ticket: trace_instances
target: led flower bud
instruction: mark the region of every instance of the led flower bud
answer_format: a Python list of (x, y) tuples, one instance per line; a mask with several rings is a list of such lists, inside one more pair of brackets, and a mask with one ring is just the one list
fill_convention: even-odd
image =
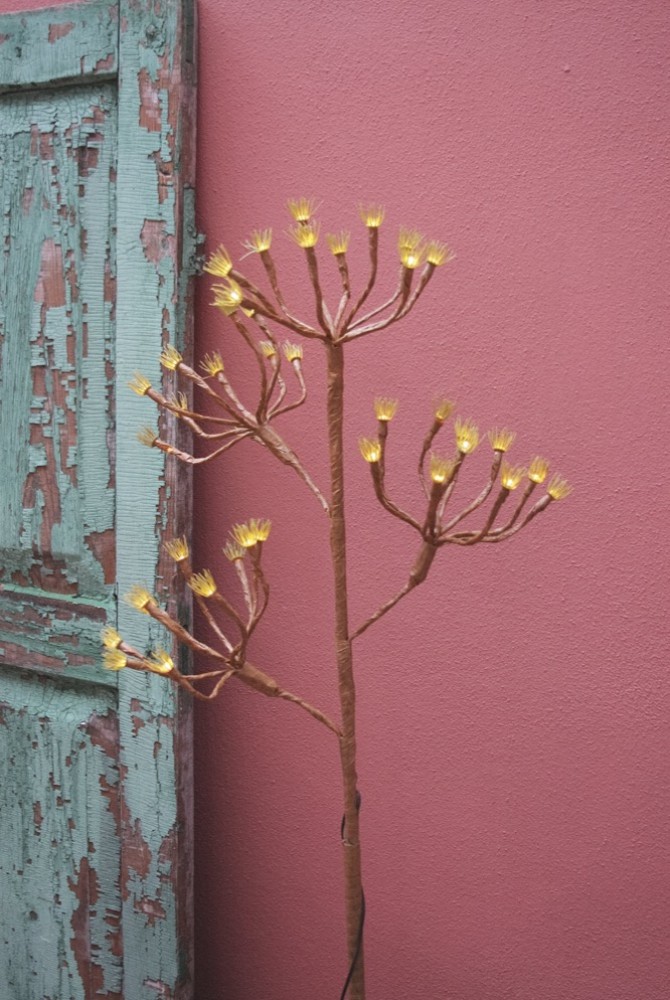
[(124, 597), (125, 601), (137, 610), (144, 613), (148, 613), (147, 606), (151, 603), (155, 603), (153, 596), (144, 588), (138, 585), (133, 585), (128, 593)]
[(219, 246), (210, 256), (204, 265), (203, 270), (212, 275), (225, 278), (229, 275), (233, 267), (232, 261), (227, 251), (223, 246)]
[(106, 669), (113, 671), (118, 671), (126, 667), (128, 662), (126, 655), (117, 649), (107, 649), (103, 655), (103, 664)]
[(558, 475), (554, 475), (547, 486), (547, 494), (554, 500), (559, 500), (567, 497), (572, 492), (573, 488), (567, 481)]
[(457, 448), (463, 455), (473, 452), (479, 443), (479, 430), (472, 420), (465, 420), (456, 419), (454, 427)]
[(180, 352), (172, 345), (168, 344), (164, 348), (160, 356), (160, 362), (162, 366), (169, 370), (175, 370), (180, 363), (182, 362), (183, 358)]
[(534, 484), (542, 484), (548, 475), (549, 468), (549, 464), (547, 460), (537, 455), (530, 463), (528, 473), (528, 477)]
[(105, 626), (101, 631), (100, 637), (103, 645), (106, 649), (110, 650), (118, 648), (122, 641), (121, 635), (111, 626)]
[(516, 433), (505, 428), (495, 428), (488, 432), (488, 437), (494, 451), (506, 452), (513, 443), (516, 437)]
[(426, 259), (428, 263), (436, 267), (449, 262), (454, 259), (454, 255), (447, 245), (439, 241), (430, 241), (426, 247)]
[(307, 223), (315, 212), (316, 206), (316, 202), (314, 198), (299, 198), (297, 199), (288, 199), (287, 206), (289, 211), (296, 222), (301, 223)]
[(185, 538), (183, 537), (165, 542), (164, 546), (169, 556), (177, 563), (184, 561), (189, 557), (189, 548)]
[(417, 251), (423, 242), (423, 235), (416, 229), (409, 229), (405, 227), (401, 227), (399, 232), (398, 241), (398, 251), (409, 250)]
[(398, 405), (398, 400), (385, 397), (376, 397), (374, 401), (374, 410), (377, 420), (381, 422), (390, 422), (396, 413)]
[(211, 354), (206, 354), (200, 362), (201, 369), (207, 374), (211, 376), (215, 376), (224, 370), (224, 363), (221, 356), (218, 352), (214, 352)]
[(435, 418), (438, 422), (443, 423), (449, 418), (455, 408), (455, 403), (447, 398), (442, 398), (436, 401), (434, 413)]
[(361, 219), (366, 227), (370, 229), (380, 227), (385, 217), (385, 211), (384, 207), (378, 204), (371, 204), (369, 205), (359, 205), (359, 212)]
[(347, 252), (350, 240), (350, 232), (341, 231), (340, 233), (334, 234), (327, 234), (326, 239), (331, 253), (335, 256), (342, 255)]
[(289, 229), (289, 233), (298, 246), (304, 249), (312, 248), (317, 244), (319, 235), (319, 225), (316, 221), (295, 226)]
[(132, 379), (128, 384), (130, 389), (140, 396), (146, 395), (146, 394), (151, 388), (151, 382), (140, 372), (135, 372)]
[(159, 648), (152, 652), (150, 658), (146, 661), (148, 666), (151, 671), (164, 675), (171, 673), (175, 668), (174, 662), (169, 654), (163, 649)]
[(209, 570), (203, 570), (202, 572), (192, 574), (188, 581), (188, 585), (196, 595), (207, 598), (213, 595), (216, 591), (217, 587), (213, 577)]
[(255, 536), (257, 542), (264, 542), (268, 539), (271, 529), (271, 521), (267, 519), (254, 519), (250, 519), (249, 528)]
[(261, 341), (259, 344), (261, 351), (266, 358), (270, 359), (277, 356), (277, 350), (275, 345), (270, 341)]
[(288, 362), (300, 361), (303, 357), (303, 349), (300, 345), (296, 345), (288, 342), (283, 343), (283, 352)]
[(179, 392), (175, 395), (173, 395), (168, 398), (168, 403), (177, 410), (185, 411), (189, 409), (188, 398), (184, 392)]
[(245, 551), (236, 541), (229, 541), (223, 548), (223, 552), (227, 559), (232, 562), (243, 559), (245, 555)]
[(250, 524), (244, 523), (240, 523), (233, 526), (231, 530), (232, 535), (235, 542), (244, 549), (252, 548), (257, 544), (258, 540), (256, 533)]
[(254, 230), (251, 234), (249, 239), (243, 245), (251, 251), (261, 253), (269, 250), (272, 242), (272, 228), (262, 230)]
[(399, 253), (401, 262), (404, 267), (409, 270), (413, 270), (422, 264), (425, 254), (425, 248), (419, 247), (415, 249), (406, 247), (400, 249)]
[(449, 459), (445, 459), (433, 453), (430, 457), (429, 473), (432, 481), (437, 484), (443, 484), (450, 479), (454, 471), (455, 463)]
[(228, 279), (228, 286), (218, 285), (213, 286), (214, 300), (212, 304), (221, 309), (227, 315), (232, 315), (239, 307), (243, 300), (243, 295), (241, 287), (233, 279)]
[(359, 439), (359, 448), (362, 456), (367, 463), (374, 464), (380, 461), (382, 452), (381, 445), (377, 439), (370, 439), (363, 437)]
[(136, 436), (138, 441), (143, 445), (147, 447), (153, 447), (158, 439), (157, 433), (149, 426), (146, 426), (139, 429)]
[(509, 491), (515, 490), (519, 485), (527, 470), (522, 466), (516, 467), (512, 466), (504, 459), (501, 468), (501, 484), (503, 488)]

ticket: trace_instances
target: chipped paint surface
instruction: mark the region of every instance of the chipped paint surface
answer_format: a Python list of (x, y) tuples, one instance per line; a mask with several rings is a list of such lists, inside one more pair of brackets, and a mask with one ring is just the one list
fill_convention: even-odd
[[(169, 0), (121, 0), (120, 4), (94, 2), (0, 18), (0, 361), (0, 462), (5, 477), (0, 495), (0, 751), (12, 764), (11, 778), (0, 789), (0, 892), (3, 900), (0, 945), (0, 981), (11, 984), (12, 996), (43, 1000), (192, 998), (192, 907), (190, 710), (161, 679), (109, 674), (101, 669), (97, 636), (104, 621), (114, 621), (136, 643), (157, 641), (117, 598), (136, 580), (164, 593), (173, 583), (174, 567), (166, 564), (160, 545), (167, 525), (184, 534), (190, 513), (189, 477), (154, 460), (135, 441), (135, 430), (147, 417), (125, 385), (135, 367), (159, 380), (158, 354), (167, 339), (190, 351), (191, 276), (197, 239), (194, 228), (194, 80), (192, 4)], [(172, 599), (188, 614), (188, 601), (177, 588)]]
[(113, 309), (106, 274), (113, 275), (115, 197), (110, 175), (116, 153), (116, 96), (110, 84), (3, 97), (0, 124), (0, 195), (2, 200), (0, 288), (0, 467), (11, 472), (4, 482), (0, 522), (1, 582), (100, 600), (109, 594), (114, 582), (114, 474), (111, 451), (113, 422)]
[[(95, 997), (121, 998), (122, 962), (120, 931), (121, 900), (118, 886), (119, 844), (116, 834), (118, 819), (118, 724), (115, 692), (43, 677), (25, 678), (20, 671), (4, 671), (0, 699), (0, 757), (11, 770), (13, 780), (0, 782), (0, 825), (5, 863), (0, 912), (0, 979), (9, 997), (85, 1000)], [(62, 961), (69, 952), (75, 960)]]

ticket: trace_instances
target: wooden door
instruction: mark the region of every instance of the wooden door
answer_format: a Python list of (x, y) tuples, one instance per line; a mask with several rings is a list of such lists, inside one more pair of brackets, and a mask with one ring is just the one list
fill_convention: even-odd
[(160, 382), (159, 351), (168, 340), (189, 353), (189, 274), (193, 271), (194, 31), (192, 3), (185, 0), (94, 0), (88, 3), (0, 17), (0, 648), (0, 979), (3, 1000), (191, 998), (190, 710), (161, 679), (128, 671), (113, 675), (101, 667), (99, 632), (110, 623), (137, 645), (155, 642), (156, 634), (118, 598), (136, 581), (184, 603), (161, 549), (164, 532), (183, 533), (189, 517), (189, 484), (181, 470), (167, 469), (135, 439), (147, 413), (126, 386), (136, 368)]

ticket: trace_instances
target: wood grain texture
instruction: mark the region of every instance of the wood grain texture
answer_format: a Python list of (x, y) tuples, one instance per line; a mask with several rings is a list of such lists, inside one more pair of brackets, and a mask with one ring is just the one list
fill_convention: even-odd
[[(118, 400), (117, 437), (117, 526), (118, 580), (121, 593), (137, 582), (156, 584), (163, 597), (168, 589), (187, 612), (188, 600), (161, 548), (162, 540), (187, 530), (190, 519), (188, 475), (136, 441), (137, 427), (155, 418), (144, 400), (127, 391), (127, 383), (138, 368), (156, 385), (162, 380), (158, 353), (168, 340), (191, 356), (190, 277), (194, 237), (193, 221), (195, 76), (194, 69), (194, 12), (191, 3), (156, 4), (147, 0), (123, 0), (120, 10), (120, 82), (119, 93), (117, 367)], [(123, 812), (122, 886), (124, 931), (135, 945), (125, 956), (124, 983), (126, 994), (142, 1000), (158, 996), (185, 999), (192, 995), (192, 849), (191, 706), (160, 678), (130, 673), (120, 677), (119, 702)], [(119, 629), (135, 646), (172, 645), (147, 618), (120, 604)], [(139, 868), (131, 862), (140, 846), (146, 847), (145, 864)], [(144, 910), (150, 904), (161, 916), (150, 921)]]
[(136, 580), (169, 597), (173, 609), (187, 619), (191, 606), (161, 548), (166, 533), (189, 533), (191, 484), (184, 470), (166, 468), (136, 442), (135, 432), (149, 416), (126, 386), (136, 367), (159, 379), (158, 354), (168, 338), (189, 357), (191, 336), (191, 279), (197, 242), (194, 221), (195, 36), (192, 4), (150, 2), (90, 3), (0, 18), (0, 226), (0, 354), (1, 358), (0, 455), (4, 475), (0, 515), (0, 739), (15, 770), (2, 788), (0, 855), (3, 899), (9, 902), (0, 940), (0, 977), (21, 1000), (192, 997), (192, 881), (190, 704), (182, 705), (168, 684), (106, 672), (100, 666), (99, 628), (109, 621), (143, 646), (165, 641), (118, 599)]
[(95, 77), (101, 78), (116, 76), (117, 66), (118, 6), (109, 0), (92, 0), (92, 2), (45, 9), (24, 14), (0, 16), (0, 91), (31, 86), (60, 84)]

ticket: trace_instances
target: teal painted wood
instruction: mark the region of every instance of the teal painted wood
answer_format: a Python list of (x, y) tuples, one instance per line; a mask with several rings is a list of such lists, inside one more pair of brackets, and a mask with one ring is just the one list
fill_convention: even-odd
[[(10, 1000), (188, 998), (192, 997), (191, 711), (161, 679), (109, 674), (101, 669), (98, 631), (109, 620), (137, 643), (155, 642), (144, 619), (116, 600), (135, 581), (156, 590), (187, 618), (190, 604), (161, 546), (165, 534), (189, 534), (191, 489), (187, 475), (141, 448), (134, 435), (147, 416), (126, 385), (136, 367), (159, 380), (158, 353), (166, 340), (179, 344), (188, 359), (191, 340), (191, 281), (196, 243), (194, 216), (195, 35), (192, 3), (121, 0), (121, 5), (92, 3), (0, 18), (0, 196), (4, 229), (0, 265), (0, 353), (3, 402), (0, 409), (0, 664), (0, 734), (21, 778), (0, 784), (0, 859), (4, 921), (0, 920), (0, 981), (11, 986)], [(38, 882), (16, 873), (52, 870), (50, 890), (40, 896)], [(40, 958), (39, 966), (17, 962), (16, 944)], [(9, 67), (7, 45), (21, 49), (20, 67)], [(26, 64), (24, 41), (34, 44), (32, 69)], [(62, 48), (50, 58), (44, 44)]]
[[(158, 5), (149, 0), (121, 0), (119, 116), (118, 207), (117, 385), (118, 389), (117, 478), (119, 500), (117, 529), (118, 579), (122, 591), (137, 582), (156, 585), (163, 601), (170, 593), (186, 604), (173, 564), (162, 549), (163, 538), (182, 534), (190, 528), (190, 489), (185, 471), (139, 444), (135, 431), (152, 418), (142, 400), (126, 390), (134, 370), (141, 370), (157, 385), (162, 379), (158, 354), (168, 340), (190, 354), (190, 270), (194, 225), (193, 212), (195, 113), (194, 6), (188, 2)], [(181, 703), (175, 688), (150, 675), (129, 672), (120, 676), (121, 761), (126, 812), (124, 843), (131, 848), (123, 853), (124, 927), (142, 945), (126, 957), (125, 976), (127, 994), (141, 1000), (162, 996), (185, 998), (191, 995), (192, 955), (189, 928), (192, 894), (191, 840), (188, 827), (191, 810), (190, 703)], [(153, 621), (120, 604), (118, 629), (139, 648), (159, 643), (172, 647), (166, 636), (156, 634)], [(162, 913), (147, 933), (146, 911)], [(147, 848), (138, 866), (136, 844)], [(146, 773), (147, 754), (154, 761), (151, 773)], [(178, 759), (178, 782), (170, 781)]]
[(116, 76), (117, 67), (118, 5), (110, 0), (92, 0), (84, 5), (80, 4), (49, 8), (24, 14), (0, 16), (0, 90), (58, 83), (91, 77)]

